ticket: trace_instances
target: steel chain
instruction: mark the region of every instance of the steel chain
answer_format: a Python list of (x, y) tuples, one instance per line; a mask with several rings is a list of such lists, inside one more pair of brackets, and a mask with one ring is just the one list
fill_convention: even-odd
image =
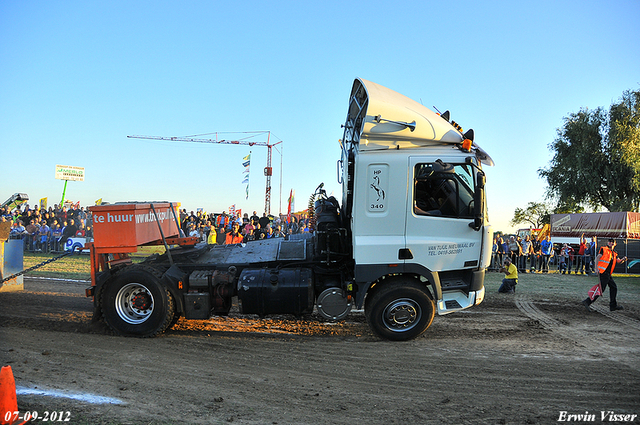
[(4, 278), (0, 281), (0, 284), (15, 278), (53, 262), (65, 257), (74, 253), (74, 250), (71, 250), (60, 255), (56, 257), (51, 258), (39, 264), (33, 266), (11, 276)]

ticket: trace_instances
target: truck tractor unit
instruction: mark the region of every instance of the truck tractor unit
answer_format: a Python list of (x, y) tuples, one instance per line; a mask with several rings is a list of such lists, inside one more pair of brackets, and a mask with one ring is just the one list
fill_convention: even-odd
[[(309, 233), (229, 245), (210, 245), (180, 234), (176, 210), (179, 205), (170, 202), (120, 203), (92, 207), (95, 240), (90, 245), (92, 285), (86, 292), (94, 300), (94, 319), (102, 318), (116, 334), (145, 337), (161, 334), (179, 319), (207, 319), (214, 315), (227, 315), (236, 299), (241, 314), (290, 314), (299, 316), (316, 312), (329, 322), (346, 318), (353, 308), (363, 310), (372, 332), (385, 340), (410, 340), (422, 334), (431, 324), (436, 312), (443, 316), (481, 303), (484, 296), (484, 275), (491, 259), (492, 231), (488, 222), (482, 165), (494, 165), (489, 155), (473, 142), (473, 130), (464, 131), (449, 118), (449, 111), (439, 114), (404, 96), (364, 79), (354, 80), (341, 147), (338, 181), (342, 186), (342, 201), (327, 195), (321, 183), (309, 201)], [(129, 255), (143, 245), (165, 245), (165, 250), (134, 264)]]

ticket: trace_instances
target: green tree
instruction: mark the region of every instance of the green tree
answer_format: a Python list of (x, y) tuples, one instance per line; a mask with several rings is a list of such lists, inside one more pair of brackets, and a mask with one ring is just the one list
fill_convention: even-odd
[(553, 213), (556, 214), (562, 214), (581, 213), (585, 212), (585, 208), (581, 205), (577, 204), (573, 203), (575, 204), (559, 204), (554, 208)]
[(534, 228), (538, 229), (542, 227), (542, 225), (550, 223), (550, 209), (548, 204), (537, 202), (529, 202), (527, 207), (523, 209), (518, 207), (514, 212), (514, 216), (510, 223), (513, 226), (523, 223), (528, 223)]
[(583, 109), (564, 118), (564, 126), (558, 130), (558, 136), (548, 148), (555, 153), (549, 167), (538, 170), (539, 175), (547, 180), (547, 196), (556, 200), (559, 208), (565, 210), (569, 206), (576, 206), (584, 205), (597, 210), (603, 207), (610, 211), (638, 211), (640, 207), (640, 90), (624, 92), (622, 98), (611, 106), (608, 112), (600, 107), (594, 110)]

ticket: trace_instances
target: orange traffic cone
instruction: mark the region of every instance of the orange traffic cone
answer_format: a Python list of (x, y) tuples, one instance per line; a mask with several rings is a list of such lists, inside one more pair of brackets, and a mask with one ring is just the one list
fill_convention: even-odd
[(13, 425), (19, 425), (27, 422), (19, 419), (21, 416), (18, 412), (16, 389), (14, 377), (10, 366), (3, 366), (0, 371), (0, 424), (4, 425), (8, 424)]

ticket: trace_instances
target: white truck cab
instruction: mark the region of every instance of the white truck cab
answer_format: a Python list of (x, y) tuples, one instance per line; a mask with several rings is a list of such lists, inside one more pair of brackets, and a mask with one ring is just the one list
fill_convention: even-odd
[(492, 230), (487, 218), (482, 164), (493, 165), (491, 158), (473, 142), (473, 130), (463, 134), (457, 124), (449, 121), (448, 112), (438, 115), (417, 102), (386, 88), (366, 80), (357, 79), (353, 85), (342, 147), (343, 220), (350, 223), (357, 292), (356, 305), (363, 305), (365, 293), (371, 296), (369, 286), (382, 285), (386, 279), (398, 279), (409, 276), (429, 286), (439, 314), (445, 314), (464, 309), (480, 303), (484, 296), (484, 273), (491, 259)]

